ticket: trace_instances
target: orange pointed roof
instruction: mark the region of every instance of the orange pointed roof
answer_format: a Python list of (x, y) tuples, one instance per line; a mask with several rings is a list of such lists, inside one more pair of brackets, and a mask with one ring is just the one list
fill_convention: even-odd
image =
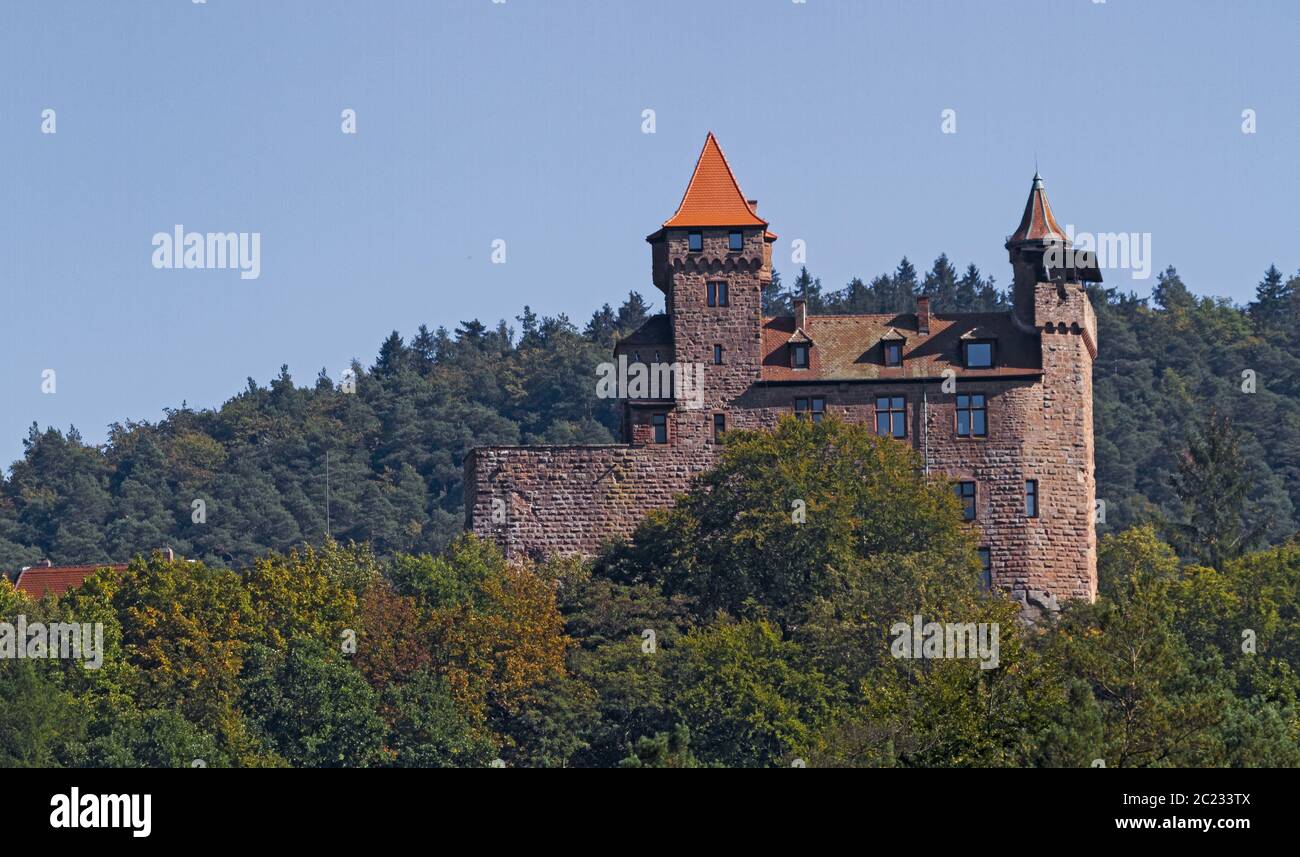
[(666, 227), (766, 226), (767, 222), (757, 216), (747, 202), (713, 134), (709, 132), (690, 181), (676, 213), (662, 224)]
[(1022, 219), (1016, 231), (1008, 240), (1008, 244), (1031, 241), (1066, 240), (1065, 234), (1055, 219), (1046, 195), (1043, 179), (1036, 171), (1030, 193)]

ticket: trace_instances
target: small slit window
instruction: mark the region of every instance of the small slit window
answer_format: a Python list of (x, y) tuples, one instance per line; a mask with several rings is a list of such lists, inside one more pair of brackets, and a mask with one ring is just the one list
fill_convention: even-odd
[(652, 415), (651, 422), (653, 429), (654, 444), (666, 444), (668, 441), (668, 434), (666, 414), (662, 413), (657, 413)]
[(990, 548), (986, 547), (980, 547), (977, 551), (981, 567), (981, 585), (983, 589), (987, 590), (991, 589), (991, 573), (992, 569)]
[(722, 436), (726, 429), (726, 418), (724, 414), (714, 414), (713, 419), (713, 439), (715, 443), (721, 441)]
[(1027, 480), (1025, 483), (1025, 513), (1027, 517), (1034, 518), (1038, 517), (1039, 511), (1039, 503), (1038, 480)]
[(715, 344), (713, 355), (713, 363), (716, 365), (720, 365), (724, 364), (725, 350), (720, 344)]
[(954, 491), (962, 507), (964, 520), (971, 521), (976, 520), (976, 483), (972, 481), (961, 481), (954, 484)]

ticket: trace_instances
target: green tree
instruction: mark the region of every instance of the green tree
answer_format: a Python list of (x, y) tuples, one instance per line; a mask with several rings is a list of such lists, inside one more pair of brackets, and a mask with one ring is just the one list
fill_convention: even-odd
[(1202, 429), (1193, 431), (1189, 436), (1187, 448), (1172, 479), (1174, 489), (1184, 509), (1185, 519), (1172, 525), (1174, 539), (1182, 555), (1213, 567), (1220, 567), (1224, 561), (1240, 555), (1258, 541), (1264, 529), (1249, 497), (1249, 467), (1229, 420), (1211, 411)]

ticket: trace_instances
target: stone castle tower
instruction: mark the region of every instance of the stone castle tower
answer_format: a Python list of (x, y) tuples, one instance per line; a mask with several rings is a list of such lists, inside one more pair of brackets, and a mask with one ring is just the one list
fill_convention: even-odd
[(1084, 285), (1101, 279), (1090, 257), (1075, 258), (1051, 210), (1041, 177), (1035, 175), (1021, 224), (1005, 243), (1014, 273), (1012, 313), (933, 313), (926, 297), (894, 314), (811, 316), (797, 299), (794, 316), (763, 316), (761, 290), (770, 282), (773, 235), (754, 201), (744, 196), (715, 138), (710, 133), (676, 212), (650, 237), (653, 284), (664, 293), (665, 311), (617, 344), (614, 356), (624, 365), (701, 366), (697, 387), (625, 399), (622, 444), (578, 447), (493, 447), (474, 449), (466, 462), (466, 525), (481, 536), (496, 539), (510, 556), (595, 553), (606, 539), (626, 537), (649, 509), (666, 506), (715, 458), (718, 434), (732, 428), (770, 428), (784, 413), (818, 421), (827, 413), (914, 445), (929, 472), (947, 475), (980, 539), (987, 583), (1004, 587), (1026, 604), (1051, 608), (1059, 598), (1096, 598), (1096, 570), (1091, 369), (1096, 353), (1096, 324)]

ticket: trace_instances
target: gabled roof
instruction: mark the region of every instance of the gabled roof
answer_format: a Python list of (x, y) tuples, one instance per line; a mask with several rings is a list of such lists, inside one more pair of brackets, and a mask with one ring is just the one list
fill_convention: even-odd
[[(808, 369), (791, 368), (788, 346), (796, 332), (795, 319), (790, 315), (763, 319), (761, 380), (768, 383), (797, 382), (882, 381), (942, 377), (944, 369), (952, 368), (961, 380), (1042, 374), (1040, 338), (1017, 327), (1010, 313), (972, 313), (932, 314), (928, 334), (918, 332), (913, 312), (892, 314), (808, 315), (801, 330), (816, 341), (816, 347), (811, 349)], [(997, 364), (989, 369), (970, 369), (963, 366), (961, 345), (967, 333), (979, 333), (998, 341)], [(881, 343), (892, 339), (890, 334), (905, 337), (903, 366), (885, 366)]]
[(895, 328), (890, 327), (881, 338), (884, 340), (891, 341), (906, 340), (906, 337)]
[(787, 342), (798, 344), (814, 344), (814, 340), (807, 333), (803, 328), (797, 328), (789, 338)]
[(1055, 219), (1048, 201), (1043, 180), (1036, 170), (1022, 219), (1016, 231), (1007, 241), (1008, 245), (1024, 242), (1053, 240), (1066, 241), (1066, 235)]
[(750, 207), (733, 174), (713, 134), (709, 132), (692, 176), (677, 211), (662, 226), (671, 227), (766, 226), (767, 222), (758, 217)]
[(641, 327), (616, 343), (616, 347), (649, 344), (655, 345), (664, 344), (671, 344), (673, 340), (673, 332), (669, 317), (665, 314), (657, 314), (646, 320)]
[(969, 330), (962, 334), (961, 340), (981, 340), (996, 339), (998, 336), (997, 332), (988, 326), (980, 325)]
[(25, 569), (20, 573), (14, 587), (34, 599), (39, 599), (48, 593), (52, 593), (56, 596), (62, 595), (67, 590), (81, 586), (88, 577), (101, 568), (107, 568), (120, 572), (127, 568), (127, 564), (116, 564), (103, 563), (96, 564), (65, 566), (36, 566)]

